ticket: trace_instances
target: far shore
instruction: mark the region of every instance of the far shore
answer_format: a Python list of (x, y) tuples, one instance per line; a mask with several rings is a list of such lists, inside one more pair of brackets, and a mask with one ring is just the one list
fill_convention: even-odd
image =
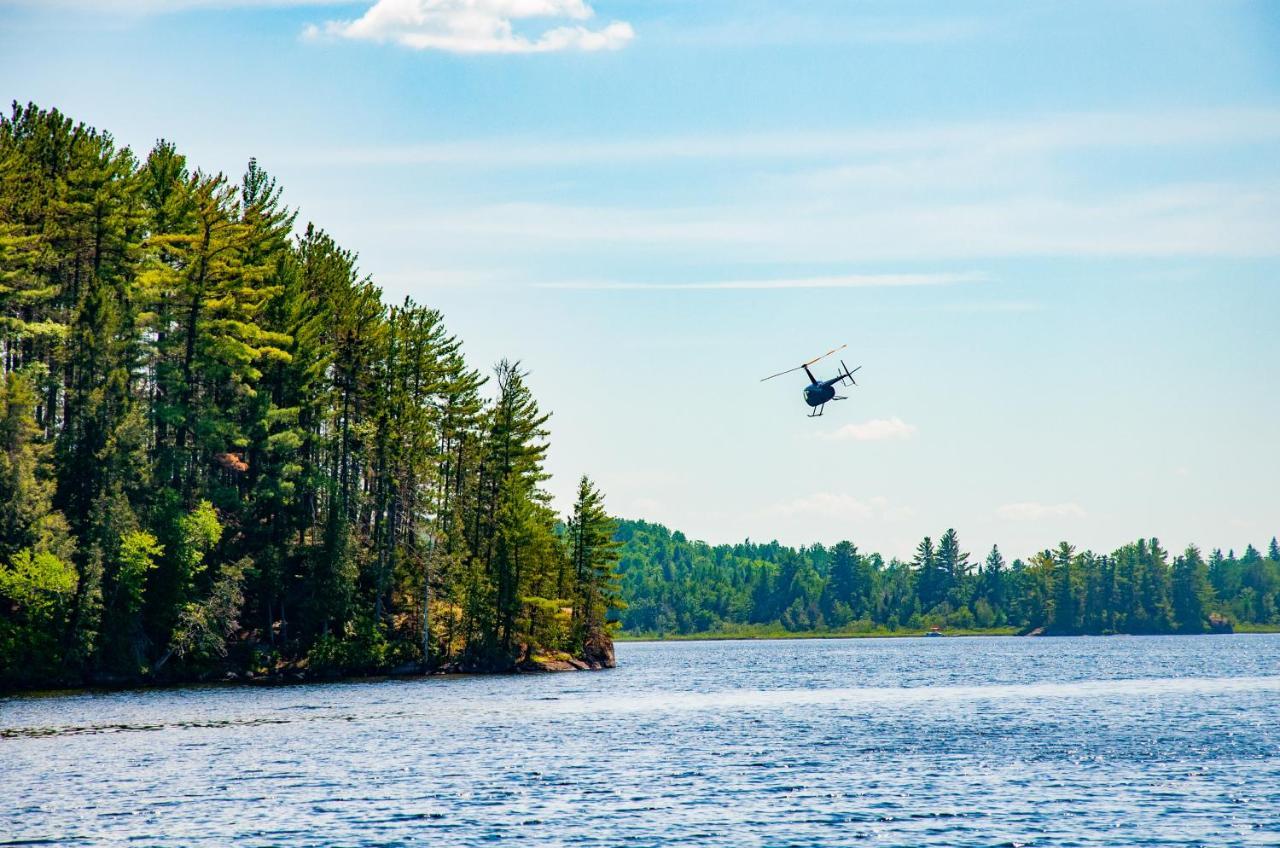
[[(738, 631), (659, 635), (651, 633), (630, 634), (623, 632), (613, 634), (614, 642), (725, 641), (762, 641), (808, 639), (908, 638), (926, 637), (931, 630), (911, 629), (860, 631), (812, 631), (790, 632), (763, 628), (758, 632), (747, 630)], [(1039, 631), (1026, 632), (1024, 628), (1002, 627), (994, 628), (944, 629), (937, 634), (944, 637), (1024, 636), (1061, 635)], [(1237, 625), (1233, 634), (1259, 634), (1280, 633), (1280, 625)], [(1135, 635), (1181, 635), (1177, 634), (1144, 634), (1102, 633), (1098, 634), (1070, 634), (1092, 636)], [(1207, 633), (1190, 635), (1232, 635)]]
[[(711, 632), (660, 635), (651, 633), (631, 634), (621, 632), (613, 634), (614, 642), (712, 641), (786, 640), (795, 639), (907, 638), (927, 636), (930, 630), (898, 630), (848, 631), (808, 631), (790, 632), (778, 630)], [(938, 631), (940, 636), (1017, 636), (1023, 634), (1020, 628), (975, 628)]]

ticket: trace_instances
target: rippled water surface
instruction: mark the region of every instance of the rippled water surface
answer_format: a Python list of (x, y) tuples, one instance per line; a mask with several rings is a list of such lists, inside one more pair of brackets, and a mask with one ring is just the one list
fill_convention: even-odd
[(267, 688), (217, 687), (0, 699), (0, 844), (271, 845), (478, 845), (498, 841), (554, 845), (810, 846), (815, 845), (1280, 845), (1280, 636), (1047, 639), (980, 638), (622, 644), (615, 671), (537, 676), (411, 679)]

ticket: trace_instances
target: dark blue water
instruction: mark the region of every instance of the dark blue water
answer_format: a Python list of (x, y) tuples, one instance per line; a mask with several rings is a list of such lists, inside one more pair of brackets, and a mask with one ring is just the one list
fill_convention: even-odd
[(616, 671), (539, 676), (403, 680), (270, 688), (219, 687), (15, 698), (0, 702), (0, 842), (171, 846), (470, 845), (474, 844), (784, 846), (843, 845), (1280, 845), (1280, 636), (1068, 639), (935, 639), (623, 644)]

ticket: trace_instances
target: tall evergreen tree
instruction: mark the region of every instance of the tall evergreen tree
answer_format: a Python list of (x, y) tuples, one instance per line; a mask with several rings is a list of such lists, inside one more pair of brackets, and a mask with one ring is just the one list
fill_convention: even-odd
[(1208, 579), (1208, 569), (1198, 548), (1190, 545), (1182, 556), (1175, 559), (1172, 573), (1171, 600), (1174, 624), (1180, 633), (1202, 633), (1207, 627), (1208, 609), (1212, 602), (1211, 588)]
[(918, 545), (912, 564), (914, 570), (920, 606), (925, 611), (932, 609), (942, 598), (946, 590), (946, 575), (941, 571), (931, 537), (925, 537)]
[(1052, 555), (1052, 560), (1054, 587), (1054, 630), (1061, 633), (1077, 633), (1080, 628), (1080, 612), (1078, 580), (1075, 573), (1075, 549), (1063, 541)]

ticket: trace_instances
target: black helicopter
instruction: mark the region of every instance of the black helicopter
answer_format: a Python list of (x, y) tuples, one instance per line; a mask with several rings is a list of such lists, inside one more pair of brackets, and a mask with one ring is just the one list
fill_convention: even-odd
[(850, 371), (841, 360), (841, 372), (829, 380), (818, 380), (809, 369), (809, 366), (847, 347), (847, 345), (842, 345), (816, 358), (795, 367), (762, 379), (764, 381), (803, 369), (810, 380), (810, 384), (802, 391), (806, 404), (813, 409), (808, 417), (820, 417), (827, 402), (843, 400), (848, 398), (836, 394), (836, 384), (845, 385), (843, 381), (848, 380), (849, 384), (856, 386), (856, 382), (851, 375), (862, 368), (862, 365)]

